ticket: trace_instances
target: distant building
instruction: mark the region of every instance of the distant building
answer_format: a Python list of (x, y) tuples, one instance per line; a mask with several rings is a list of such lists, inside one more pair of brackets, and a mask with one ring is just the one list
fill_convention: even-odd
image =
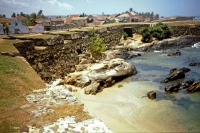
[(74, 15), (71, 15), (67, 18), (66, 19), (65, 23), (68, 24), (72, 23), (72, 19), (75, 18), (79, 17), (81, 15), (77, 14), (72, 14)]
[(71, 23), (75, 24), (76, 27), (85, 27), (87, 23), (87, 18), (89, 17), (75, 17), (74, 19), (73, 17)]
[(29, 33), (29, 30), (27, 26), (22, 25), (22, 22), (18, 20), (15, 20), (11, 21), (11, 22), (9, 26), (9, 30), (10, 32), (15, 34), (20, 33)]
[(61, 18), (53, 18), (52, 17), (51, 22), (50, 30), (62, 30), (64, 24), (64, 20)]
[(19, 20), (20, 21), (27, 20), (27, 18), (23, 16), (20, 15), (16, 17), (15, 16), (14, 20)]
[(38, 24), (40, 24), (44, 26), (44, 30), (46, 31), (50, 31), (51, 21), (51, 19), (37, 19), (36, 22)]
[(0, 24), (0, 34), (4, 34), (3, 26), (4, 25)]
[(44, 26), (42, 24), (38, 24), (34, 26), (31, 26), (27, 27), (29, 28), (30, 33), (43, 33), (44, 31)]

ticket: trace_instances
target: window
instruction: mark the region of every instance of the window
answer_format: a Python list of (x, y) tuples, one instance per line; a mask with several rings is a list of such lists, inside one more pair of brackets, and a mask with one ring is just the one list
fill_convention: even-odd
[(18, 26), (18, 23), (15, 23), (15, 26)]

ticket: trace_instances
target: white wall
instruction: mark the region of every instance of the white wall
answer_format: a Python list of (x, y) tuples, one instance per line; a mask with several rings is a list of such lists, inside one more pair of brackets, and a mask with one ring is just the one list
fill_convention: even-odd
[(29, 30), (27, 26), (22, 25), (22, 22), (17, 20), (13, 20), (12, 22), (11, 20), (11, 23), (9, 27), (9, 31), (11, 31), (11, 33), (15, 33), (16, 28), (17, 29), (21, 30), (17, 33), (29, 33)]
[(37, 25), (32, 29), (31, 30), (30, 32), (33, 33), (40, 33), (44, 32), (44, 26), (39, 24)]
[(0, 34), (4, 34), (3, 27), (2, 23), (1, 25), (0, 23)]

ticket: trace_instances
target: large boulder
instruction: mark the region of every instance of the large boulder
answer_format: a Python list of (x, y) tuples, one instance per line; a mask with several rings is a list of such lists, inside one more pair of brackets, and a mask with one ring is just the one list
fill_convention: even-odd
[(156, 92), (155, 91), (151, 91), (147, 93), (147, 97), (152, 100), (155, 99), (156, 99)]
[(126, 62), (122, 59), (116, 58), (118, 59), (113, 59), (109, 61), (103, 61), (102, 63), (91, 65), (93, 66), (88, 66), (88, 67), (85, 71), (77, 72), (72, 73), (67, 75), (67, 77), (65, 77), (65, 84), (68, 84), (73, 85), (79, 87), (85, 87), (84, 90), (85, 90), (85, 94), (95, 94), (99, 92), (104, 88), (109, 87), (116, 83), (116, 82), (121, 80), (129, 76), (136, 74), (137, 72), (136, 68), (133, 65)]
[(179, 88), (180, 88), (181, 84), (176, 84), (178, 85), (174, 85), (167, 87), (165, 87), (165, 92), (171, 93), (174, 92), (178, 92)]

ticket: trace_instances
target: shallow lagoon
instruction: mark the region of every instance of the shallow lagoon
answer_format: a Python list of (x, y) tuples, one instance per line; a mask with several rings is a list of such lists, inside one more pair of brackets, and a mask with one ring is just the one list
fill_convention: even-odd
[[(182, 54), (181, 56), (171, 57), (167, 57), (167, 54), (176, 51), (176, 49), (159, 52), (143, 53), (141, 57), (134, 58), (130, 60), (126, 60), (136, 66), (138, 73), (135, 75), (126, 79), (121, 82), (116, 84), (112, 87), (104, 89), (103, 92), (99, 93), (95, 96), (91, 95), (84, 95), (82, 90), (77, 92), (76, 95), (85, 105), (88, 109), (103, 121), (112, 131), (117, 132), (186, 132), (200, 132), (200, 92), (196, 93), (188, 94), (185, 90), (181, 90), (177, 93), (169, 94), (164, 93), (164, 87), (171, 84), (175, 84), (175, 82), (166, 84), (164, 83), (160, 83), (160, 81), (168, 76), (170, 69), (175, 68), (189, 67), (191, 71), (187, 73), (184, 80), (188, 80), (192, 78), (196, 80), (200, 80), (200, 66), (192, 67), (188, 66), (193, 58), (196, 62), (200, 62), (200, 48), (187, 48), (179, 49)], [(153, 90), (157, 92), (157, 100), (150, 100), (146, 97), (146, 93)], [(119, 88), (118, 86), (119, 84), (124, 86)]]

